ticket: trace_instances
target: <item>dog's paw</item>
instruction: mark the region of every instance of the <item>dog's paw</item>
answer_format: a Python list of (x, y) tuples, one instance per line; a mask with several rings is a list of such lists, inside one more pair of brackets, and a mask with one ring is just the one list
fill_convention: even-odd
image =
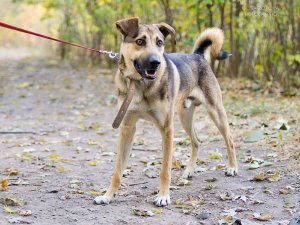
[(157, 196), (153, 203), (156, 206), (161, 207), (166, 206), (171, 204), (170, 195), (166, 195), (162, 196), (158, 195), (160, 196)]
[(238, 173), (238, 169), (235, 167), (228, 167), (225, 173), (226, 176), (236, 176)]
[(96, 196), (98, 197), (94, 198), (93, 203), (96, 204), (101, 205), (99, 204), (105, 205), (109, 204), (111, 200), (111, 199), (107, 197), (104, 195), (102, 196)]

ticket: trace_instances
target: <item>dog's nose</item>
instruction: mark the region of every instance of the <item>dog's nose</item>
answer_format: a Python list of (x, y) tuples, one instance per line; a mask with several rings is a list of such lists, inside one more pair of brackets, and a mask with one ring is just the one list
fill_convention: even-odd
[(159, 57), (155, 55), (151, 55), (149, 58), (149, 63), (152, 68), (158, 68), (161, 62), (160, 61)]

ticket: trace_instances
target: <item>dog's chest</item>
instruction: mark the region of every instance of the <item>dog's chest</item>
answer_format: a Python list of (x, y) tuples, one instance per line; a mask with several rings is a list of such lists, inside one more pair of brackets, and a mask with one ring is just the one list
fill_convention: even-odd
[(165, 120), (168, 110), (167, 103), (165, 99), (160, 99), (155, 96), (155, 95), (147, 97), (139, 90), (137, 90), (130, 105), (129, 110), (137, 113), (143, 118), (149, 120), (156, 120), (157, 123), (163, 124)]

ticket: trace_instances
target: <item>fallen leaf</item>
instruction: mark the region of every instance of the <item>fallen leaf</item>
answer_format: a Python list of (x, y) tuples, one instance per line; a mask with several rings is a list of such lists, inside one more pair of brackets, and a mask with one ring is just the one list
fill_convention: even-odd
[(208, 157), (210, 159), (218, 159), (222, 158), (222, 154), (220, 152), (216, 151), (210, 151)]
[(272, 182), (274, 182), (279, 181), (281, 177), (279, 172), (277, 172), (271, 175), (269, 175), (267, 179)]
[(12, 209), (7, 206), (3, 206), (3, 209), (5, 213), (11, 214), (15, 214), (17, 211)]
[(266, 161), (264, 162), (259, 166), (264, 167), (272, 166), (274, 164), (272, 162), (268, 162)]
[(32, 215), (32, 211), (30, 210), (24, 210), (22, 209), (18, 211), (18, 214), (21, 216), (28, 216)]
[(176, 183), (177, 186), (190, 186), (191, 185), (191, 181), (184, 179), (179, 179)]
[(288, 194), (293, 192), (294, 188), (290, 186), (286, 186), (286, 187), (280, 189), (279, 192), (281, 194)]
[(94, 190), (89, 190), (88, 193), (92, 195), (100, 195), (100, 192), (98, 192)]
[(231, 200), (233, 199), (233, 194), (228, 192), (224, 193), (219, 194), (219, 197), (222, 201)]
[(77, 128), (83, 130), (86, 128), (86, 127), (83, 121), (79, 120), (77, 123)]
[(209, 185), (205, 187), (204, 186), (204, 190), (212, 190), (217, 188), (218, 187), (213, 185)]
[(174, 207), (177, 208), (185, 208), (190, 207), (188, 204), (181, 199), (177, 199), (176, 201), (175, 199), (175, 203)]
[(254, 213), (253, 216), (254, 219), (261, 221), (270, 221), (273, 217), (273, 215), (271, 213), (263, 214), (262, 215), (258, 213)]
[(89, 129), (91, 129), (95, 130), (100, 128), (100, 124), (97, 122), (92, 123), (89, 127)]
[(21, 160), (28, 160), (32, 159), (32, 155), (28, 152), (23, 152), (21, 155)]
[(222, 170), (226, 168), (226, 165), (224, 164), (219, 164), (217, 165), (216, 166), (216, 170)]
[(133, 142), (137, 145), (144, 145), (145, 141), (144, 137), (137, 137), (135, 141)]
[(264, 173), (262, 172), (254, 176), (251, 180), (252, 181), (263, 181), (268, 179), (268, 176)]
[(97, 160), (91, 160), (87, 163), (91, 166), (98, 166), (96, 165), (100, 162)]
[(24, 82), (16, 86), (17, 89), (24, 89), (29, 87), (33, 85), (29, 82)]
[(0, 190), (7, 190), (8, 184), (8, 180), (5, 178), (1, 179), (0, 180)]
[(151, 211), (155, 214), (161, 214), (163, 211), (163, 209), (161, 208), (153, 208)]
[(15, 176), (19, 174), (19, 171), (18, 170), (14, 168), (12, 168), (4, 170), (3, 174), (5, 174), (11, 176)]
[(249, 170), (252, 170), (260, 168), (260, 167), (259, 163), (255, 162), (253, 163), (251, 163), (248, 167)]
[(58, 168), (57, 166), (57, 171), (60, 172), (64, 172), (65, 170), (64, 166), (59, 166)]
[(182, 167), (182, 162), (179, 160), (173, 160), (172, 165), (172, 169), (181, 169)]
[(60, 160), (57, 154), (53, 153), (49, 155), (48, 154), (48, 158), (52, 161), (55, 162), (59, 162)]
[(7, 197), (3, 198), (0, 199), (1, 204), (8, 206), (19, 206), (20, 204), (19, 200), (15, 198)]
[(206, 182), (216, 182), (218, 179), (214, 177), (212, 178), (205, 179)]
[(135, 207), (132, 207), (132, 209), (133, 215), (147, 217), (149, 216), (150, 217), (154, 216), (154, 213), (152, 211), (142, 210), (139, 209)]
[(73, 140), (67, 139), (69, 140), (65, 140), (63, 143), (67, 146), (72, 146), (73, 144)]
[(113, 152), (105, 152), (101, 153), (101, 156), (113, 156), (116, 154)]
[(241, 195), (240, 198), (243, 202), (246, 202), (247, 201), (247, 197), (245, 195)]
[(184, 138), (182, 138), (178, 143), (178, 145), (183, 145), (187, 146), (190, 145), (191, 141), (190, 143), (190, 138), (186, 137)]

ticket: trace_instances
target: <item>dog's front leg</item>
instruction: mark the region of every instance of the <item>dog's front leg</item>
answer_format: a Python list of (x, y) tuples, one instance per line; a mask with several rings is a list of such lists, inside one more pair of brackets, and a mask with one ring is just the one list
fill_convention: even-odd
[(161, 169), (160, 176), (160, 187), (158, 195), (154, 201), (154, 205), (159, 206), (163, 206), (170, 205), (171, 203), (169, 191), (170, 188), (171, 176), (172, 157), (173, 153), (173, 115), (169, 115), (166, 122), (165, 121), (165, 126), (159, 128), (162, 136), (162, 140), (163, 156)]
[(128, 159), (130, 155), (130, 150), (131, 152), (133, 138), (136, 130), (136, 124), (137, 118), (133, 116), (131, 117), (126, 115), (121, 125), (120, 131), (117, 143), (117, 151), (116, 162), (113, 174), (110, 185), (106, 192), (103, 196), (99, 196), (94, 199), (94, 203), (97, 204), (109, 204), (111, 200), (114, 196), (120, 185), (123, 172), (127, 164)]

